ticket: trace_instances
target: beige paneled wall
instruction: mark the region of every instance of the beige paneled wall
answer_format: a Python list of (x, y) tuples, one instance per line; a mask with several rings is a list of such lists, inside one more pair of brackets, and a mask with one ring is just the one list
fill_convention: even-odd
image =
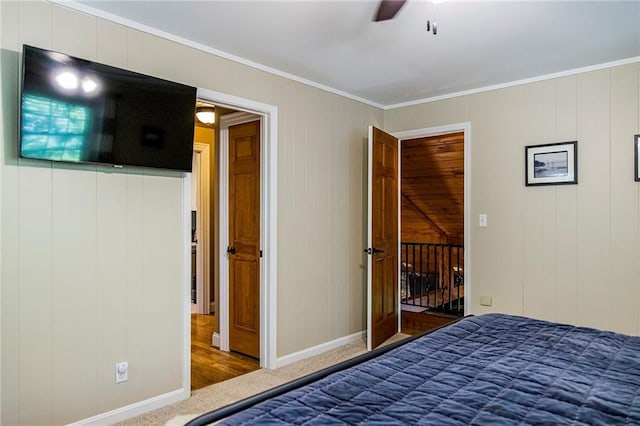
[[(51, 49), (172, 80), (277, 106), (279, 115), (278, 162), (278, 258), (277, 355), (282, 356), (364, 330), (364, 264), (365, 208), (365, 145), (366, 125), (383, 123), (381, 110), (220, 58), (201, 51), (51, 3), (1, 1), (0, 5), (2, 56), (2, 112), (0, 120), (4, 159), (1, 164), (2, 265), (1, 300), (2, 424), (59, 424), (85, 418), (181, 388), (181, 350), (182, 220), (182, 178), (164, 173), (109, 173), (97, 166), (67, 166), (16, 159), (19, 53), (23, 43)], [(129, 363), (129, 382), (114, 385), (114, 363), (126, 359)]]
[[(385, 111), (385, 128), (390, 132), (466, 122), (471, 122), (471, 254), (472, 270), (468, 277), (473, 293), (471, 304), (473, 313), (506, 312), (636, 334), (640, 334), (640, 185), (633, 180), (633, 136), (640, 132), (640, 64), (621, 66), (482, 93)], [(524, 187), (524, 149), (525, 145), (578, 140), (579, 185)], [(478, 228), (478, 213), (488, 213), (489, 227)], [(479, 306), (479, 296), (493, 296), (493, 307)]]

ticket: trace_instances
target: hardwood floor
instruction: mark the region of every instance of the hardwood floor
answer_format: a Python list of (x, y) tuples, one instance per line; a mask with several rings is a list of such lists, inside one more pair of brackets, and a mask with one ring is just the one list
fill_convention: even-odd
[(419, 312), (412, 312), (403, 310), (401, 313), (401, 329), (402, 333), (412, 335), (425, 331), (447, 324), (456, 320), (456, 317), (452, 316)]
[(211, 346), (211, 339), (214, 317), (210, 315), (191, 314), (191, 389), (195, 390), (254, 371), (259, 369), (259, 360), (233, 352), (224, 352)]

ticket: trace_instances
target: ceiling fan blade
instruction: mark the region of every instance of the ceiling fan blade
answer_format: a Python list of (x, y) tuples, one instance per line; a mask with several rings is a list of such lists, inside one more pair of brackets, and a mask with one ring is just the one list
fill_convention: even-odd
[(406, 2), (406, 0), (381, 0), (379, 4), (377, 12), (374, 18), (374, 22), (389, 20), (395, 17), (395, 16)]

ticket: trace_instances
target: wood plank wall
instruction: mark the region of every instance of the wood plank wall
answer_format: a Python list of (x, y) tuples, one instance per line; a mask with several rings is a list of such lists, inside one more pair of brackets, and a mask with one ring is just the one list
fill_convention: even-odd
[(464, 244), (464, 133), (456, 133), (441, 136), (404, 140), (401, 147), (402, 241), (453, 244)]

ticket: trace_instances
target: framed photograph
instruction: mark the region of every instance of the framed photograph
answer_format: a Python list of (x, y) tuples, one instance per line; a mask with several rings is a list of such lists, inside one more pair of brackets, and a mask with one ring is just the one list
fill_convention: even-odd
[(640, 134), (634, 136), (634, 177), (635, 181), (640, 181), (640, 173), (639, 160), (638, 156), (639, 156)]
[[(578, 171), (577, 156), (577, 141), (568, 142), (525, 146), (525, 186), (542, 185), (577, 184)], [(638, 175), (636, 166), (636, 175)]]

